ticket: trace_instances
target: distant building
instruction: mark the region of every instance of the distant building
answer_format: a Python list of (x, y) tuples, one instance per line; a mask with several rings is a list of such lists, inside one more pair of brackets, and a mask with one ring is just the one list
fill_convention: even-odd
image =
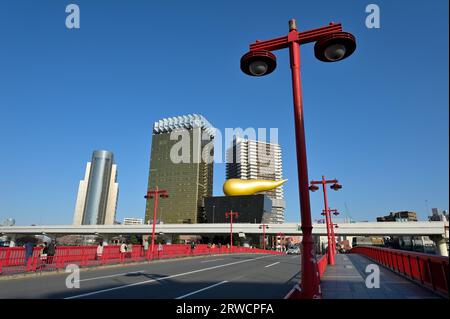
[(418, 221), (416, 212), (406, 211), (401, 211), (399, 212), (390, 212), (390, 214), (386, 216), (378, 217), (377, 218), (377, 222), (403, 222)]
[[(233, 141), (233, 145), (227, 150), (226, 177), (228, 179), (234, 178), (245, 179), (256, 179), (283, 180), (282, 171), (282, 167), (281, 148), (279, 144), (270, 143), (254, 140), (249, 140), (237, 137)], [(285, 217), (285, 203), (283, 190), (283, 186), (273, 189), (262, 193), (267, 195), (272, 201), (272, 212), (269, 223), (284, 223)]]
[(225, 213), (231, 211), (238, 212), (239, 217), (235, 218), (233, 216), (233, 223), (270, 223), (270, 219), (272, 210), (272, 201), (266, 194), (257, 194), (255, 195), (231, 196), (221, 196), (207, 197), (205, 198), (206, 220), (209, 223), (226, 223), (230, 222), (230, 218), (226, 218)]
[(73, 223), (75, 225), (113, 225), (115, 220), (116, 211), (118, 196), (117, 167), (114, 163), (114, 158), (113, 153), (106, 151), (94, 151), (91, 162), (87, 163), (84, 181), (80, 181)]
[(448, 212), (444, 210), (442, 211), (441, 211), (437, 208), (432, 208), (432, 214), (433, 215), (429, 216), (429, 221), (448, 221), (449, 219)]
[(143, 219), (137, 218), (124, 218), (123, 223), (123, 225), (142, 225), (143, 223)]
[(3, 221), (3, 226), (14, 226), (15, 224), (15, 219), (11, 218), (6, 218), (4, 222)]
[[(167, 190), (170, 198), (158, 200), (158, 219), (165, 223), (193, 223), (204, 222), (204, 197), (212, 195), (213, 175), (213, 162), (205, 162), (203, 154), (205, 151), (213, 157), (213, 141), (215, 134), (215, 130), (212, 126), (203, 116), (195, 114), (186, 115), (162, 119), (154, 123), (153, 129), (148, 190), (158, 188)], [(152, 219), (154, 199), (148, 198), (146, 204), (145, 223)], [(189, 141), (185, 145), (187, 149), (177, 148), (184, 139)], [(182, 159), (178, 158), (174, 161), (174, 155), (181, 157), (185, 154), (187, 158)]]

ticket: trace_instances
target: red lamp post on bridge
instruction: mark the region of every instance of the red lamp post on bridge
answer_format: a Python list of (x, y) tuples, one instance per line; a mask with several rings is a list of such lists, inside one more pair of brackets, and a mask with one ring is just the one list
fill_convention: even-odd
[(233, 232), (232, 228), (233, 222), (233, 217), (239, 217), (239, 216), (238, 212), (233, 212), (232, 210), (230, 211), (225, 213), (225, 217), (228, 218), (230, 218), (230, 248), (232, 252), (233, 244), (233, 239), (232, 241)]
[(267, 249), (266, 248), (266, 237), (265, 230), (269, 228), (269, 225), (265, 224), (263, 224), (259, 226), (259, 229), (262, 229), (263, 233), (263, 250)]
[(250, 45), (250, 51), (241, 58), (240, 65), (243, 72), (251, 76), (262, 76), (270, 74), (276, 67), (276, 57), (271, 51), (288, 48), (290, 53), (290, 63), (292, 80), (297, 156), (301, 222), (301, 226), (303, 237), (302, 241), (303, 255), (301, 259), (301, 290), (296, 285), (287, 298), (304, 298), (309, 299), (321, 297), (319, 282), (318, 269), (313, 249), (314, 245), (312, 234), (312, 227), (310, 203), (308, 188), (308, 176), (306, 150), (306, 143), (302, 99), (300, 69), (300, 45), (308, 43), (315, 42), (314, 52), (317, 59), (324, 62), (335, 62), (345, 59), (353, 53), (356, 47), (356, 42), (353, 35), (342, 31), (342, 25), (331, 23), (327, 26), (311, 30), (299, 32), (297, 30), (296, 20), (292, 19), (289, 23), (289, 33), (285, 36), (263, 41), (257, 41)]
[(342, 188), (342, 184), (341, 186), (336, 179), (330, 180), (326, 180), (323, 175), (321, 181), (311, 181), (309, 189), (314, 192), (320, 188), (316, 185), (322, 185), (323, 192), (324, 198), (324, 202), (325, 210), (324, 210), (326, 218), (327, 235), (328, 239), (328, 265), (335, 265), (334, 258), (335, 254), (333, 250), (335, 245), (333, 244), (331, 236), (332, 228), (329, 214), (326, 212), (329, 212), (328, 202), (327, 195), (326, 184), (333, 184), (329, 187), (336, 191)]
[[(328, 238), (328, 253), (330, 253), (336, 255), (336, 241), (334, 229), (335, 225), (337, 228), (337, 224), (334, 224), (332, 221), (331, 213), (336, 216), (340, 214), (339, 213), (336, 209), (328, 209), (328, 212), (324, 210), (322, 210), (322, 215), (326, 217), (327, 236)], [(331, 242), (330, 240), (331, 237)], [(333, 260), (334, 262), (334, 257)]]
[(148, 198), (155, 198), (154, 207), (153, 218), (152, 229), (151, 250), (152, 255), (153, 257), (154, 248), (155, 236), (156, 216), (158, 204), (158, 199), (159, 197), (164, 198), (168, 198), (168, 191), (164, 189), (159, 189), (157, 185), (156, 189), (150, 190), (148, 191), (146, 197), (145, 195), (146, 200)]

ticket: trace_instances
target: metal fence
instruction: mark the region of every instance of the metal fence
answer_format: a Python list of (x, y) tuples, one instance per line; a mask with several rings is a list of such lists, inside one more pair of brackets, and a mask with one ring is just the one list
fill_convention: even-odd
[(218, 247), (212, 247), (205, 244), (196, 245), (193, 249), (190, 245), (180, 244), (154, 246), (153, 253), (150, 246), (147, 250), (141, 245), (129, 245), (126, 252), (120, 252), (120, 245), (107, 245), (103, 246), (103, 250), (99, 255), (97, 252), (97, 246), (57, 246), (54, 255), (42, 254), (42, 249), (34, 246), (32, 255), (27, 258), (24, 247), (0, 248), (0, 275), (4, 275), (31, 272), (51, 271), (63, 269), (70, 264), (76, 264), (81, 267), (86, 267), (155, 260), (194, 256), (237, 253), (274, 254), (284, 254), (276, 251), (244, 247), (234, 247), (230, 248), (226, 246)]
[(449, 258), (421, 253), (407, 251), (375, 247), (359, 246), (352, 248), (351, 253), (357, 253), (366, 256), (374, 261), (383, 265), (393, 271), (403, 275), (408, 278), (448, 298), (449, 290)]

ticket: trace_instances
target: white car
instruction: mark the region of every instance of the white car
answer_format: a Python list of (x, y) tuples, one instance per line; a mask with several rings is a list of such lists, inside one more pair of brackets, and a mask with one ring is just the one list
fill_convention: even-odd
[(300, 254), (300, 248), (298, 247), (291, 247), (293, 248), (289, 248), (286, 252), (286, 254)]

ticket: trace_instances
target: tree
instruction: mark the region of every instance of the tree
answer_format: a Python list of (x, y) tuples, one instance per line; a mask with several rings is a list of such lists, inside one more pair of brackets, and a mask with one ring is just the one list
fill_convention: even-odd
[(134, 234), (133, 233), (130, 237), (130, 243), (134, 245), (136, 245), (140, 244), (140, 242), (136, 235)]

